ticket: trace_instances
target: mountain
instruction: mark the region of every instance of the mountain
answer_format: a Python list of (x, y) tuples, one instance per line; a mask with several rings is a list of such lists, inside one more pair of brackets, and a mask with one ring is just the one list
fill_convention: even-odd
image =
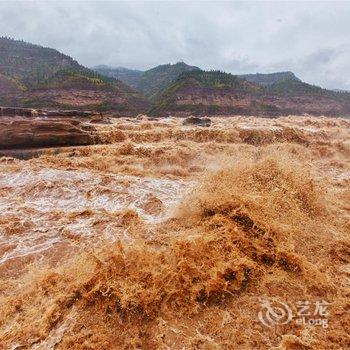
[(231, 114), (252, 115), (263, 115), (272, 116), (307, 113), (317, 115), (343, 115), (350, 114), (350, 93), (339, 93), (308, 84), (294, 78), (281, 80), (274, 83), (260, 85), (238, 76), (218, 71), (192, 71), (183, 73), (172, 83), (164, 91), (155, 101), (154, 107), (150, 110), (150, 114), (157, 115), (187, 115), (191, 114), (202, 115), (227, 115)]
[(186, 114), (190, 113), (199, 114), (214, 114), (221, 111), (229, 110), (233, 113), (240, 111), (239, 105), (235, 106), (235, 100), (240, 99), (249, 94), (255, 94), (263, 88), (239, 77), (231, 74), (218, 71), (209, 71), (209, 72), (197, 70), (183, 73), (172, 83), (166, 89), (155, 101), (155, 105), (151, 110), (151, 114), (160, 114), (164, 113), (171, 114)]
[(0, 37), (0, 104), (22, 107), (43, 107), (84, 109), (105, 110), (111, 110), (122, 113), (137, 113), (149, 106), (148, 101), (135, 91), (120, 81), (113, 78), (103, 76), (81, 65), (70, 57), (61, 53), (55, 49), (47, 48), (17, 40), (4, 37)]
[(182, 73), (187, 71), (200, 70), (198, 67), (188, 65), (182, 61), (175, 64), (167, 64), (158, 66), (143, 72), (138, 70), (133, 70), (121, 67), (115, 68), (103, 65), (93, 67), (92, 69), (101, 74), (119, 79), (140, 92), (150, 100), (154, 100), (158, 95), (162, 93), (164, 89)]
[(300, 81), (300, 79), (295, 76), (293, 72), (288, 71), (286, 72), (279, 72), (263, 74), (261, 73), (252, 74), (238, 75), (242, 78), (250, 82), (255, 83), (261, 85), (270, 85), (281, 81), (290, 80), (295, 80)]
[(201, 70), (197, 67), (188, 65), (183, 62), (179, 62), (175, 64), (170, 64), (160, 65), (156, 67), (146, 71), (141, 75), (140, 80), (139, 90), (147, 97), (152, 100), (156, 98), (170, 83), (179, 77), (182, 73), (195, 70)]
[(120, 80), (129, 86), (137, 90), (139, 87), (140, 82), (140, 78), (141, 76), (144, 72), (140, 70), (135, 70), (122, 67), (118, 67), (114, 68), (109, 66), (104, 65), (100, 65), (90, 68), (102, 75)]

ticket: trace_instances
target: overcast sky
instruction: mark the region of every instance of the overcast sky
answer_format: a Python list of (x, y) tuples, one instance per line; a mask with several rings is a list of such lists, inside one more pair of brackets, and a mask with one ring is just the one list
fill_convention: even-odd
[(0, 34), (55, 48), (71, 56), (84, 65), (89, 66), (100, 64), (140, 69), (147, 69), (159, 64), (174, 63), (181, 60), (204, 69), (219, 69), (234, 73), (244, 73), (267, 72), (290, 70), (305, 81), (329, 88), (350, 89), (350, 2), (217, 2), (182, 2), (178, 1), (158, 2), (98, 2), (30, 1), (20, 2), (0, 0)]

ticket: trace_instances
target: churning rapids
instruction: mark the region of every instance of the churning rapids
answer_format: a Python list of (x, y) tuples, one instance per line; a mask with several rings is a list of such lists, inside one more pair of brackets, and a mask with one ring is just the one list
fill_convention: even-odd
[[(308, 349), (350, 349), (350, 155), (350, 121), (346, 119), (315, 118), (306, 116), (290, 116), (276, 119), (262, 119), (251, 117), (213, 118), (212, 127), (183, 126), (180, 119), (171, 118), (156, 120), (119, 118), (109, 124), (97, 126), (102, 145), (63, 148), (58, 152), (47, 149), (38, 159), (22, 160), (6, 157), (0, 158), (0, 347), (6, 349)], [(308, 301), (312, 305), (320, 301), (329, 301), (327, 317), (328, 328), (292, 320), (267, 326), (258, 319), (262, 299), (290, 305), (290, 312), (296, 313), (298, 301)]]

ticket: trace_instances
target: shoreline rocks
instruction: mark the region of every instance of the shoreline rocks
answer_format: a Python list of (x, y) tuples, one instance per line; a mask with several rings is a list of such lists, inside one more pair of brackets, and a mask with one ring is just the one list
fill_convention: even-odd
[(66, 119), (62, 120), (52, 119), (48, 120), (42, 119), (23, 119), (2, 118), (0, 121), (0, 149), (36, 148), (40, 147), (69, 146), (95, 144), (98, 140), (96, 129), (91, 125), (86, 125), (77, 120), (72, 120)]
[(47, 110), (32, 108), (8, 107), (0, 106), (0, 117), (33, 117), (31, 118), (40, 117), (94, 117), (98, 117), (97, 116), (102, 118), (102, 114), (97, 112), (80, 110)]

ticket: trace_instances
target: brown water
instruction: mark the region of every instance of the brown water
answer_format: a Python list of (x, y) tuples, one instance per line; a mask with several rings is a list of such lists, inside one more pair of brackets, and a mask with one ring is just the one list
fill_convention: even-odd
[[(153, 122), (118, 119), (114, 124), (101, 126), (99, 132), (107, 144), (63, 150), (59, 153), (25, 161), (3, 158), (0, 164), (0, 271), (2, 278), (0, 323), (0, 341), (4, 348), (63, 349), (300, 349), (344, 349), (350, 346), (349, 330), (350, 212), (350, 122), (343, 119), (300, 117), (279, 118), (274, 120), (235, 117), (231, 118), (215, 118), (211, 128), (182, 127), (181, 120), (171, 118)], [(291, 322), (267, 327), (258, 320), (261, 298), (287, 303), (295, 314), (297, 301), (307, 300), (312, 304), (320, 300), (329, 301), (328, 329)]]

